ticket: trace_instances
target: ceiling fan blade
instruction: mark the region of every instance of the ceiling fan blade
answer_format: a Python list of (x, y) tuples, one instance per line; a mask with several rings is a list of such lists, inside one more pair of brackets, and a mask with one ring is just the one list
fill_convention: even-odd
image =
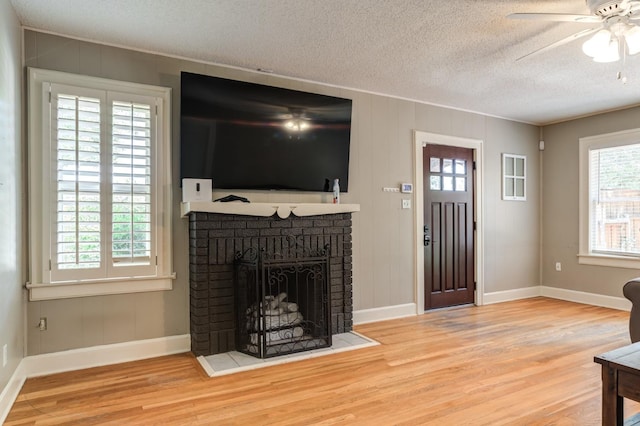
[(558, 41), (527, 54), (516, 59), (516, 62), (528, 57), (534, 56), (552, 49), (589, 35), (599, 31), (602, 27), (595, 27), (578, 32)]
[(514, 13), (506, 16), (509, 18), (514, 19), (541, 20), (548, 21), (563, 22), (586, 23), (598, 23), (602, 22), (602, 17), (592, 15), (570, 14), (546, 13)]

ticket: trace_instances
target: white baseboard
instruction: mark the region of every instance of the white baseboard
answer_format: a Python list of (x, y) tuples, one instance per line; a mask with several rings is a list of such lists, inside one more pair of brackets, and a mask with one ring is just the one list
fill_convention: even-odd
[[(516, 289), (486, 293), (483, 296), (483, 304), (486, 305), (517, 300), (542, 296), (551, 298), (621, 310), (629, 311), (631, 308), (631, 304), (627, 299), (620, 297), (615, 297), (545, 286), (536, 286), (538, 285)], [(387, 320), (417, 315), (417, 306), (414, 302), (408, 304), (398, 305), (354, 311), (353, 321), (355, 325)]]
[(56, 373), (126, 362), (190, 351), (190, 335), (180, 335), (159, 338), (90, 347), (46, 354), (25, 357), (22, 362), (26, 364), (27, 377), (34, 377)]
[(8, 384), (5, 387), (0, 394), (0, 425), (3, 424), (19, 393), (27, 377), (27, 376), (21, 361), (9, 380)]
[(603, 307), (627, 311), (631, 311), (631, 302), (623, 297), (616, 297), (577, 291), (545, 286), (540, 286), (542, 296), (569, 301)]
[(533, 286), (518, 289), (488, 293), (484, 294), (483, 301), (485, 305), (541, 296), (562, 300), (621, 310), (630, 311), (631, 307), (631, 302), (622, 297), (616, 297), (559, 288), (546, 286)]
[(517, 289), (487, 293), (483, 294), (483, 304), (485, 305), (498, 303), (529, 298), (541, 296), (540, 286), (531, 286)]
[(390, 306), (354, 311), (353, 318), (354, 325), (393, 319), (417, 315), (417, 305), (413, 303)]

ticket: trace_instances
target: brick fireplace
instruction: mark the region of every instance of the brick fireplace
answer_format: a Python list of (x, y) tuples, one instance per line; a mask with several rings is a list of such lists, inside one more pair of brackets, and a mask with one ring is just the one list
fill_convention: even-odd
[[(276, 253), (293, 240), (312, 251), (329, 245), (329, 275), (330, 325), (332, 335), (352, 331), (352, 227), (351, 212), (360, 209), (338, 208), (336, 213), (326, 213), (330, 206), (319, 205), (321, 214), (314, 214), (314, 209), (308, 209), (308, 205), (301, 205), (300, 216), (276, 208), (272, 211), (253, 204), (251, 208), (260, 210), (260, 217), (242, 213), (241, 206), (215, 206), (221, 203), (207, 203), (202, 212), (195, 203), (183, 203), (183, 214), (189, 217), (189, 261), (191, 350), (197, 357), (236, 350), (237, 313), (235, 312), (234, 261), (236, 254), (251, 249), (260, 249)], [(224, 212), (209, 212), (215, 210)]]

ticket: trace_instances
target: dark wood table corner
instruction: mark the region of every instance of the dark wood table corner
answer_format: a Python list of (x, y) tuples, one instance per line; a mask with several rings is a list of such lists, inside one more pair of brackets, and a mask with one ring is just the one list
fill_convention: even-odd
[(616, 426), (640, 424), (640, 419), (638, 415), (633, 416), (625, 422), (624, 417), (624, 398), (640, 402), (640, 341), (599, 355), (594, 357), (594, 362), (601, 364), (602, 368), (602, 426)]

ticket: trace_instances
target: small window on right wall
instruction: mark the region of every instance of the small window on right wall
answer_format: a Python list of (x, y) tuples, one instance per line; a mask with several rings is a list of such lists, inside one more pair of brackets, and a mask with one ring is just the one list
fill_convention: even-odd
[(526, 156), (511, 154), (502, 154), (502, 186), (503, 200), (509, 200), (522, 201), (526, 200)]

